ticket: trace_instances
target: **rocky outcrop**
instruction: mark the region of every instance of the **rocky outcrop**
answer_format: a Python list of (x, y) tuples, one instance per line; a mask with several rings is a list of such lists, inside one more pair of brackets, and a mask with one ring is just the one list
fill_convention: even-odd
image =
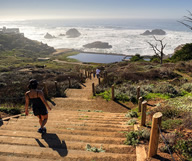
[(106, 42), (97, 41), (95, 42), (84, 45), (83, 46), (83, 47), (88, 48), (95, 48), (104, 49), (111, 48), (113, 47)]
[(174, 53), (177, 52), (177, 51), (182, 49), (186, 44), (182, 44), (178, 46), (174, 49)]
[(56, 38), (56, 37), (48, 33), (44, 36), (44, 38), (49, 39)]
[(69, 29), (66, 33), (66, 35), (70, 38), (75, 38), (80, 36), (81, 34), (77, 29), (73, 28), (74, 29)]
[(143, 33), (140, 35), (166, 35), (166, 32), (161, 29), (155, 29), (151, 31), (147, 30)]
[(65, 36), (65, 34), (59, 34), (59, 36)]

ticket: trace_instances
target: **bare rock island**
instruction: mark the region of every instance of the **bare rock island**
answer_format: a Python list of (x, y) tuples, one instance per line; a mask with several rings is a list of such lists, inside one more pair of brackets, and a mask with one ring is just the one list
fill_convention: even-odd
[(151, 31), (147, 30), (143, 33), (140, 35), (166, 35), (166, 32), (161, 29), (155, 29)]
[(49, 39), (56, 38), (56, 37), (48, 33), (46, 33), (46, 36), (45, 34), (44, 38)]
[(84, 45), (83, 46), (83, 47), (88, 48), (94, 48), (105, 49), (112, 48), (111, 44), (110, 46), (109, 43), (105, 42), (98, 41)]
[(66, 35), (70, 38), (75, 38), (80, 36), (81, 34), (77, 29), (73, 28), (74, 29), (69, 29), (66, 33)]

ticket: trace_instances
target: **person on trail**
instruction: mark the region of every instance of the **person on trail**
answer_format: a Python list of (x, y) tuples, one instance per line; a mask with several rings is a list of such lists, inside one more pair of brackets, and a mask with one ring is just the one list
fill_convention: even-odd
[(28, 90), (25, 94), (25, 112), (26, 116), (27, 116), (29, 112), (28, 111), (29, 102), (31, 102), (34, 115), (38, 117), (39, 118), (40, 128), (39, 127), (38, 132), (43, 134), (46, 133), (46, 128), (44, 127), (47, 122), (48, 118), (48, 114), (47, 107), (50, 111), (51, 109), (51, 107), (50, 107), (45, 99), (43, 92), (41, 90), (37, 90), (38, 83), (37, 80), (33, 79), (29, 81), (29, 86), (28, 84), (29, 92)]
[(96, 71), (96, 75), (99, 80), (100, 74), (100, 69), (97, 68)]

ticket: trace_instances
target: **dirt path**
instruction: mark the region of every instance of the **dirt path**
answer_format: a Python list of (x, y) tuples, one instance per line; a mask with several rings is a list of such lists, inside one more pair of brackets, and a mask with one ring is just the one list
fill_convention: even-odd
[(107, 101), (99, 97), (93, 98), (92, 93), (92, 84), (93, 82), (96, 86), (98, 83), (98, 79), (96, 78), (91, 79), (93, 80), (87, 79), (85, 86), (82, 86), (82, 89), (68, 89), (66, 94), (67, 96), (67, 98), (55, 98), (54, 101), (57, 105), (54, 107), (52, 107), (56, 109), (71, 110), (93, 110), (91, 111), (97, 110), (101, 110), (104, 112), (121, 113), (125, 113), (130, 110), (130, 109), (133, 105), (130, 104), (130, 106), (123, 104), (118, 103), (113, 101)]

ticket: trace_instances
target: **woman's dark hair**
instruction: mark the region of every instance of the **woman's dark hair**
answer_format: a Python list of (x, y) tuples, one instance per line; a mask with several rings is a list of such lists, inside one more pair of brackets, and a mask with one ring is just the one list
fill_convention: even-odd
[(38, 85), (38, 84), (37, 80), (33, 79), (32, 78), (29, 82), (28, 88), (31, 89), (36, 89)]

